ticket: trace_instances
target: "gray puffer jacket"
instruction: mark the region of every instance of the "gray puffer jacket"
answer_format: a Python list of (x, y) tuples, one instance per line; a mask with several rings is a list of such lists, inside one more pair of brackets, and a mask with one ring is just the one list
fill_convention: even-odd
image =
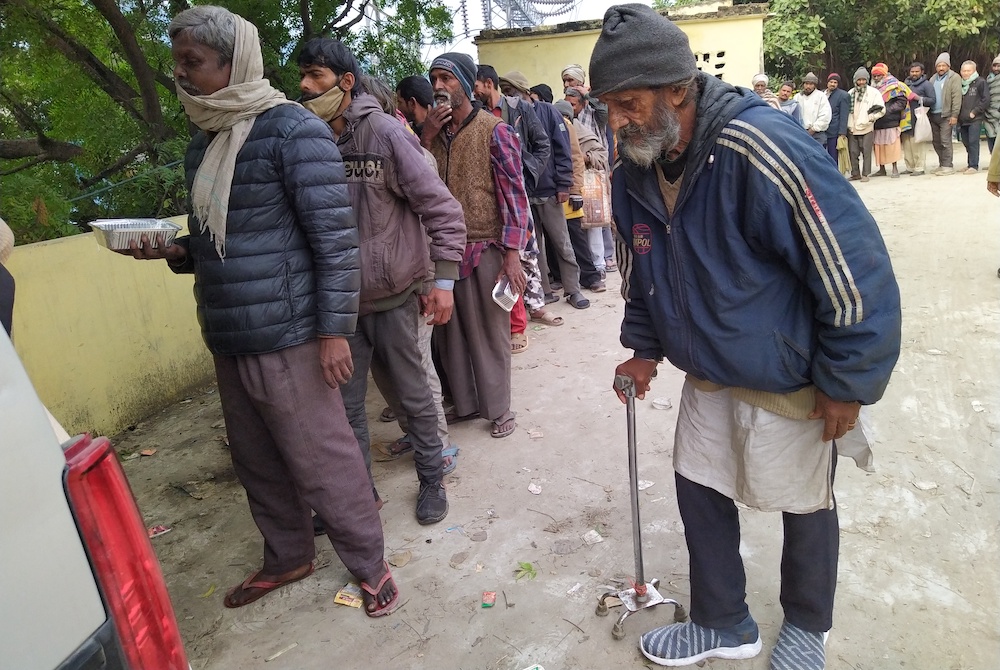
[[(359, 302), (360, 275), (357, 226), (350, 204), (344, 166), (328, 125), (298, 105), (280, 105), (260, 114), (238, 155), (229, 206), (224, 262), (219, 258), (213, 241), (192, 214), (188, 218), (192, 235), (177, 241), (188, 248), (188, 260), (174, 271), (194, 273), (198, 317), (208, 349), (215, 355), (261, 354), (276, 351), (315, 339), (317, 335), (346, 336), (355, 331)], [(184, 160), (189, 191), (210, 139), (203, 131), (194, 136)]]

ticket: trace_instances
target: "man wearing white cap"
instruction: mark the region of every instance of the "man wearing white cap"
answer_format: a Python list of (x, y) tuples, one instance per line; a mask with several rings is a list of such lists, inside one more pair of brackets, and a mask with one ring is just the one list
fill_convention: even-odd
[(776, 110), (781, 111), (780, 101), (777, 97), (768, 87), (769, 81), (769, 77), (763, 73), (759, 73), (752, 78), (752, 85), (754, 92), (764, 100), (770, 106)]
[(952, 140), (955, 127), (958, 123), (962, 100), (962, 80), (959, 74), (952, 71), (949, 52), (942, 52), (938, 57), (935, 64), (936, 73), (930, 80), (935, 92), (935, 101), (928, 115), (931, 122), (932, 136), (932, 143), (939, 161), (939, 168), (934, 171), (935, 175), (942, 176), (954, 174)]

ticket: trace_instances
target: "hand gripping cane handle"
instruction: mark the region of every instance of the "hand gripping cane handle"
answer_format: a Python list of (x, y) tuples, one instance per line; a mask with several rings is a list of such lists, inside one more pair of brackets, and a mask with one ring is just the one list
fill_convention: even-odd
[(621, 392), (627, 398), (636, 398), (636, 390), (635, 381), (630, 377), (626, 375), (616, 375), (614, 382), (615, 389)]

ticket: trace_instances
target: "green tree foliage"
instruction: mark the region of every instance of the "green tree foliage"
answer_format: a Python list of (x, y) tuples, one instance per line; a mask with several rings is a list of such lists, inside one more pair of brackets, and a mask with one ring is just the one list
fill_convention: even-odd
[[(80, 230), (74, 225), (98, 218), (171, 215), (183, 211), (186, 196), (180, 163), (190, 131), (174, 90), (166, 29), (172, 16), (192, 4), (183, 0), (0, 0), (0, 215), (11, 224), (19, 243), (55, 238)], [(298, 94), (297, 55), (304, 41), (321, 35), (346, 40), (368, 71), (393, 83), (403, 76), (424, 71), (420, 47), (450, 39), (452, 16), (439, 0), (215, 0), (259, 26), (266, 74), (273, 84), (294, 99)]]
[(772, 0), (771, 5), (772, 17), (765, 24), (765, 55), (769, 71), (788, 77), (800, 77), (809, 70), (851, 73), (859, 66), (883, 61), (901, 78), (912, 60), (924, 60), (930, 68), (938, 52), (950, 50), (955, 68), (963, 59), (992, 60), (998, 48), (997, 39), (1000, 34), (1000, 3), (979, 0), (819, 0)]

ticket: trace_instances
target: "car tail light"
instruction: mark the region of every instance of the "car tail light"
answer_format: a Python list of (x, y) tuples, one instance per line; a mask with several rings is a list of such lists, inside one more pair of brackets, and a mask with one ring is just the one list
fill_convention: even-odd
[(159, 565), (127, 480), (110, 443), (106, 438), (92, 439), (86, 434), (65, 451), (67, 463), (66, 487), (77, 523), (129, 664), (133, 669), (188, 670), (188, 665), (176, 621)]

